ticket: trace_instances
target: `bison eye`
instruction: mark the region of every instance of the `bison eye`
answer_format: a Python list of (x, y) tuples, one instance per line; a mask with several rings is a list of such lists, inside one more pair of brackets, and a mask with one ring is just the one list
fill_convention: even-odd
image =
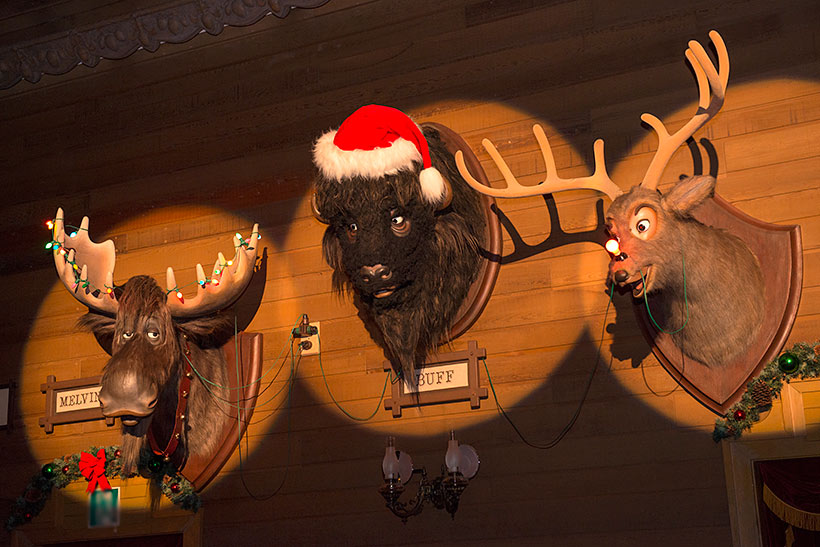
[(122, 338), (126, 340), (128, 340), (132, 338), (134, 333), (129, 331), (126, 331), (122, 333)]
[(410, 231), (410, 221), (404, 217), (398, 214), (394, 214), (391, 219), (391, 228), (396, 235), (402, 237), (407, 235)]
[(159, 338), (159, 332), (154, 330), (150, 331), (148, 331), (147, 334), (148, 338), (152, 340), (155, 340)]

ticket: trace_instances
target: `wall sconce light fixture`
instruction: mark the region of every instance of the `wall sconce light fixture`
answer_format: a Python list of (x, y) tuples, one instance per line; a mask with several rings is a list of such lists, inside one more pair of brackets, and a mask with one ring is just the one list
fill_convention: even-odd
[[(471, 479), (477, 474), (480, 463), (478, 455), (474, 448), (468, 445), (460, 445), (451, 430), (444, 464), (438, 477), (428, 481), (426, 468), (414, 469), (410, 455), (395, 449), (393, 437), (389, 437), (382, 466), (385, 483), (379, 490), (386, 501), (386, 506), (405, 523), (409, 517), (419, 514), (422, 510), (425, 502), (429, 501), (438, 509), (446, 509), (453, 519), (458, 508), (459, 498)], [(415, 474), (421, 474), (418, 490), (409, 503), (398, 501), (406, 486)]]

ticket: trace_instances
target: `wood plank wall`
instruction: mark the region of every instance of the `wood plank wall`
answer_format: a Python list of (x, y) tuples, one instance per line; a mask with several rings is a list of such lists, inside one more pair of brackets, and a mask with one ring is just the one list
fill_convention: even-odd
[[(321, 226), (309, 215), (310, 142), (364, 103), (388, 104), (458, 130), (476, 151), (494, 183), (500, 178), (479, 143), (491, 137), (524, 183), (536, 182), (545, 168), (529, 128), (536, 121), (545, 125), (562, 175), (573, 176), (589, 172), (593, 139), (605, 138), (610, 174), (624, 189), (638, 180), (651, 158), (656, 139), (638, 123), (641, 112), (650, 111), (678, 126), (694, 109), (697, 89), (682, 56), (688, 39), (706, 40), (709, 29), (721, 30), (730, 51), (732, 70), (726, 106), (701, 135), (712, 140), (719, 157), (718, 192), (742, 210), (766, 222), (802, 225), (805, 267), (802, 303), (790, 342), (820, 338), (820, 8), (815, 0), (656, 1), (554, 0), (414, 0), (378, 1), (331, 0), (326, 6), (209, 36), (112, 61), (0, 92), (2, 200), (0, 259), (2, 383), (8, 377), (20, 385), (14, 431), (0, 434), (0, 496), (10, 501), (42, 463), (54, 457), (117, 441), (117, 432), (97, 422), (58, 427), (48, 437), (37, 424), (45, 400), (38, 387), (49, 373), (61, 380), (98, 374), (107, 358), (90, 334), (76, 332), (73, 325), (83, 310), (55, 281), (42, 224), (60, 205), (75, 223), (88, 214), (93, 238), (114, 237), (118, 250), (116, 281), (174, 266), (180, 279), (193, 280), (193, 266), (230, 249), (230, 235), (259, 221), (266, 251), (265, 282), (243, 301), (245, 311), (259, 305), (249, 329), (265, 334), (265, 367), (277, 371), (289, 328), (302, 312), (322, 324), (323, 365), (335, 397), (352, 415), (367, 416), (378, 403), (384, 380), (381, 351), (370, 341), (349, 300), (331, 295), (329, 270), (320, 257)], [(381, 410), (366, 424), (347, 419), (328, 396), (316, 356), (301, 359), (289, 414), (283, 393), (258, 410), (240, 472), (238, 452), (204, 494), (202, 545), (275, 544), (490, 544), (726, 546), (732, 543), (721, 450), (710, 438), (714, 416), (674, 385), (640, 337), (627, 300), (617, 296), (608, 314), (605, 288), (606, 254), (592, 242), (567, 245), (553, 234), (554, 249), (502, 267), (493, 297), (477, 324), (453, 346), (460, 350), (471, 338), (484, 347), (499, 399), (528, 439), (543, 444), (557, 435), (575, 410), (600, 351), (601, 361), (579, 420), (562, 442), (549, 451), (527, 447), (497, 412), (492, 398), (473, 411), (466, 402), (408, 411), (398, 420)], [(378, 493), (384, 437), (392, 434), (418, 464), (437, 474), (451, 427), (481, 455), (482, 469), (465, 493), (456, 520), (430, 507), (404, 525), (386, 510)], [(72, 17), (86, 25), (95, 9), (105, 18), (122, 12), (123, 2), (61, 2), (1, 22), (6, 42)], [(536, 244), (551, 235), (544, 201), (532, 198), (498, 203), (527, 243)], [(596, 195), (581, 191), (556, 196), (561, 225), (570, 232), (594, 228)], [(53, 507), (24, 529), (29, 541), (46, 543), (66, 538)], [(689, 156), (681, 151), (664, 174), (667, 182), (692, 169)], [(289, 365), (284, 364), (268, 394), (283, 386)], [(767, 420), (767, 431), (782, 431), (776, 409)], [(513, 251), (505, 232), (505, 254)]]

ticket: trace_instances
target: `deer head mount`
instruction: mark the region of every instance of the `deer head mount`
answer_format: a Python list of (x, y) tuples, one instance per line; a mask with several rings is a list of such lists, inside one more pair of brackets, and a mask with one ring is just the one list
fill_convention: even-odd
[[(538, 124), (532, 128), (546, 164), (545, 180), (535, 186), (524, 186), (519, 183), (493, 144), (485, 138), (481, 143), (498, 167), (507, 184), (507, 188), (488, 188), (473, 179), (458, 152), (456, 163), (465, 180), (477, 191), (491, 196), (512, 198), (538, 195), (573, 189), (592, 189), (608, 195), (612, 202), (606, 214), (606, 227), (612, 239), (606, 247), (611, 253), (608, 279), (622, 286), (631, 286), (633, 297), (645, 300), (655, 328), (648, 328), (652, 339), (667, 336), (688, 359), (716, 373), (746, 353), (748, 342), (760, 331), (767, 290), (759, 260), (746, 241), (725, 230), (705, 224), (695, 218), (697, 212), (714, 196), (715, 178), (708, 176), (693, 176), (681, 180), (662, 196), (657, 189), (662, 173), (677, 149), (718, 113), (724, 102), (729, 72), (728, 54), (722, 38), (715, 30), (709, 34), (717, 54), (717, 67), (698, 41), (690, 41), (685, 55), (695, 72), (699, 93), (698, 111), (678, 130), (670, 134), (662, 120), (646, 112), (640, 117), (658, 135), (658, 148), (640, 184), (625, 193), (612, 181), (606, 172), (603, 141), (599, 139), (594, 142), (594, 171), (591, 176), (566, 179), (559, 178), (547, 136)], [(716, 395), (717, 406), (723, 405), (728, 397)], [(716, 391), (733, 393), (734, 388), (724, 387)], [(783, 324), (775, 338), (782, 338)]]

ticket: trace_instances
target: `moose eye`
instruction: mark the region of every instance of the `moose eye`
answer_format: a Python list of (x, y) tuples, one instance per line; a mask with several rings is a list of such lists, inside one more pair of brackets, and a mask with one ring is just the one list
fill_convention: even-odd
[(126, 340), (128, 340), (132, 338), (134, 333), (129, 331), (127, 331), (122, 333), (122, 338)]
[(649, 220), (647, 219), (643, 219), (636, 224), (636, 228), (639, 233), (643, 233), (649, 230), (651, 224)]

